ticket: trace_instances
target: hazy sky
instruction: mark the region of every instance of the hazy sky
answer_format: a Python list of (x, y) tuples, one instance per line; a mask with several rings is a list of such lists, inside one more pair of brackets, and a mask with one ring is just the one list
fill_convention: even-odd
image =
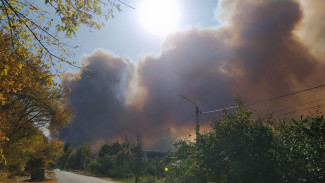
[[(94, 49), (101, 48), (105, 50), (108, 50), (118, 55), (128, 57), (135, 62), (139, 57), (151, 52), (159, 53), (163, 42), (168, 34), (162, 35), (157, 35), (150, 32), (144, 28), (139, 19), (140, 4), (142, 0), (129, 0), (128, 4), (136, 9), (133, 9), (123, 5), (121, 5), (122, 11), (115, 13), (115, 18), (107, 21), (105, 26), (99, 31), (95, 30), (91, 32), (87, 29), (83, 27), (77, 32), (77, 36), (74, 40), (75, 43), (81, 46), (81, 49), (77, 56), (78, 57), (84, 54), (91, 54)], [(218, 22), (214, 15), (214, 11), (218, 5), (218, 0), (206, 0), (202, 1), (194, 0), (175, 0), (179, 5), (181, 16), (177, 29), (182, 30), (196, 26), (199, 27), (211, 27), (218, 26)], [(166, 14), (169, 14), (168, 9), (166, 9)]]

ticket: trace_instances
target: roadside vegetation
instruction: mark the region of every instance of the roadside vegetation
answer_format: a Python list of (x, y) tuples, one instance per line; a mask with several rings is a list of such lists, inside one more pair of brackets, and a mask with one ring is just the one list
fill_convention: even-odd
[(70, 53), (75, 53), (77, 46), (71, 46), (66, 43), (68, 39), (73, 38), (80, 25), (84, 25), (92, 29), (100, 29), (105, 20), (112, 18), (114, 11), (120, 11), (120, 5), (114, 1), (106, 2), (89, 0), (85, 1), (73, 0), (69, 1), (53, 0), (36, 1), (20, 0), (0, 0), (0, 7), (0, 122), (0, 181), (9, 182), (13, 177), (18, 176), (28, 175), (33, 171), (53, 168), (54, 162), (61, 152), (64, 144), (54, 137), (50, 138), (44, 135), (44, 131), (54, 135), (61, 128), (71, 121), (73, 113), (67, 104), (67, 94), (70, 89), (61, 87), (60, 79), (65, 77), (66, 66), (80, 68), (71, 58)]
[(140, 157), (138, 174), (139, 178), (137, 182), (158, 183), (162, 182), (175, 183), (194, 183), (217, 182), (225, 183), (240, 182), (250, 183), (267, 182), (313, 182), (318, 183), (325, 182), (325, 120), (323, 115), (316, 115), (298, 119), (276, 121), (270, 115), (264, 116), (257, 115), (245, 108), (241, 100), (236, 100), (237, 106), (236, 110), (232, 112), (224, 110), (222, 118), (211, 122), (211, 131), (200, 135), (197, 142), (186, 140), (181, 140), (175, 143), (176, 151), (163, 156), (148, 159), (143, 156), (145, 152), (141, 151), (140, 156), (137, 155), (139, 146), (130, 144), (126, 141), (122, 144), (118, 142), (103, 145), (97, 152), (93, 153), (87, 144), (80, 146), (73, 152), (72, 148), (67, 144), (62, 155), (59, 159), (58, 164), (61, 169), (85, 171), (99, 177), (109, 177), (122, 182), (135, 182), (136, 172), (136, 157)]
[(176, 152), (167, 157), (169, 170), (166, 176), (166, 182), (180, 183), (183, 182), (191, 183), (202, 182), (219, 182), (223, 183), (240, 182), (248, 182), (252, 183), (256, 182), (316, 182), (320, 183), (325, 181), (325, 161), (323, 157), (325, 152), (325, 118), (321, 115), (311, 116), (297, 120), (289, 120), (276, 121), (269, 117), (256, 116), (250, 111), (246, 109), (240, 100), (237, 100), (237, 107), (235, 111), (231, 113), (225, 110), (223, 112), (223, 117), (212, 122), (211, 127), (211, 132), (205, 133), (200, 136), (198, 142), (180, 141), (175, 144)]
[(137, 144), (131, 144), (126, 139), (123, 143), (117, 142), (119, 141), (109, 144), (105, 144), (96, 152), (92, 152), (89, 146), (85, 144), (78, 147), (77, 149), (73, 150), (69, 143), (65, 145), (62, 155), (58, 158), (57, 167), (63, 170), (71, 171), (80, 174), (100, 177), (104, 179), (107, 178), (119, 182), (136, 182), (141, 183), (148, 182), (158, 182), (159, 179), (164, 177), (164, 160), (162, 156), (158, 157), (148, 158), (142, 148), (141, 138), (138, 136)]

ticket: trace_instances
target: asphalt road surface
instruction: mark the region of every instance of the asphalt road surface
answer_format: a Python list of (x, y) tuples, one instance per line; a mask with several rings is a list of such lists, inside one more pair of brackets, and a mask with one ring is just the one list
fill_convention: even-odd
[(55, 178), (57, 179), (57, 183), (115, 183), (113, 182), (112, 182), (104, 180), (97, 178), (86, 176), (76, 174), (64, 171), (60, 171), (59, 169), (56, 169), (54, 170), (55, 174)]

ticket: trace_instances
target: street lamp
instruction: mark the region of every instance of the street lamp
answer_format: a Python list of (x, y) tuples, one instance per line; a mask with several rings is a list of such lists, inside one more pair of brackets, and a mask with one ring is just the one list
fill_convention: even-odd
[(182, 95), (180, 95), (180, 96), (189, 102), (195, 105), (196, 121), (196, 142), (198, 142), (199, 134), (200, 136), (199, 131), (200, 126), (199, 123), (199, 113), (200, 115), (201, 111), (199, 111), (199, 108), (197, 104), (193, 101)]

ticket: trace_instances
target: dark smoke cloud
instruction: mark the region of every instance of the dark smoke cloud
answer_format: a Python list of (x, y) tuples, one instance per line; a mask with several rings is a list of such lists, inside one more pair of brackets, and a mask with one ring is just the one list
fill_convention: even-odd
[[(238, 94), (247, 101), (254, 101), (322, 84), (324, 76), (324, 65), (303, 41), (302, 36), (298, 37), (295, 33), (297, 28), (306, 31), (301, 23), (304, 16), (301, 5), (298, 1), (290, 0), (225, 0), (220, 2), (219, 13), (223, 26), (213, 29), (202, 29), (194, 28), (186, 31), (174, 33), (167, 38), (159, 55), (148, 55), (140, 60), (137, 66), (128, 60), (103, 51), (96, 51), (85, 59), (91, 71), (82, 71), (82, 80), (75, 82), (66, 81), (65, 85), (72, 88), (71, 105), (76, 112), (76, 119), (61, 133), (61, 137), (75, 145), (85, 142), (95, 144), (123, 138), (123, 136), (134, 137), (137, 132), (141, 133), (144, 139), (144, 144), (147, 149), (167, 150), (175, 139), (181, 135), (189, 132), (189, 128), (194, 128), (192, 120), (186, 121), (189, 117), (194, 117), (194, 105), (179, 97), (180, 93), (196, 101), (200, 106), (202, 111), (218, 108), (224, 105), (232, 105), (234, 96)], [(320, 93), (311, 95), (298, 95), (287, 100), (262, 106), (266, 108), (283, 106), (299, 101), (308, 101), (312, 98), (318, 98)], [(202, 116), (203, 122), (209, 119)]]
[(88, 70), (81, 73), (82, 79), (76, 82), (69, 80), (65, 81), (65, 86), (72, 88), (72, 91), (70, 97), (70, 104), (75, 112), (75, 118), (68, 128), (62, 131), (61, 135), (65, 140), (70, 142), (75, 145), (85, 142), (89, 142), (94, 143), (96, 139), (107, 138), (111, 139), (120, 135), (118, 129), (124, 128), (123, 119), (126, 114), (123, 112), (128, 109), (124, 106), (126, 93), (125, 89), (129, 81), (133, 68), (132, 64), (129, 61), (106, 52), (99, 50), (83, 60), (88, 66)]

